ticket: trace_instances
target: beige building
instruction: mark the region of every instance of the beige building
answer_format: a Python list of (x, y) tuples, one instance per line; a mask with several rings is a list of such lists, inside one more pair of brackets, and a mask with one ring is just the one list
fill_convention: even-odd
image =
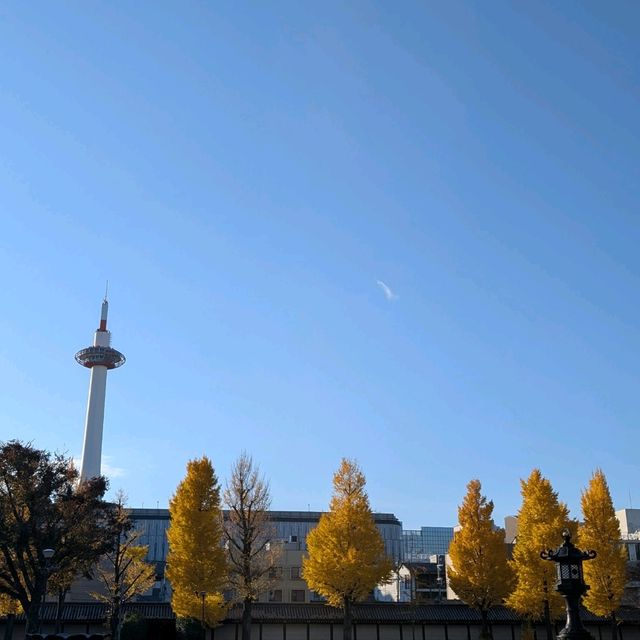
[(277, 563), (270, 572), (272, 583), (270, 590), (262, 595), (259, 600), (260, 602), (287, 603), (319, 602), (325, 601), (321, 596), (308, 588), (306, 583), (302, 576), (302, 564), (304, 552), (304, 542), (296, 540), (294, 541), (282, 541), (274, 543), (280, 546)]

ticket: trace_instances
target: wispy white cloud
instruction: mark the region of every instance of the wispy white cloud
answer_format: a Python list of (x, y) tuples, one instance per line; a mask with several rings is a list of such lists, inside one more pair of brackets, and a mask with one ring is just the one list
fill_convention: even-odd
[(121, 467), (115, 466), (111, 464), (110, 460), (110, 456), (103, 456), (102, 461), (101, 469), (103, 474), (109, 478), (119, 478), (123, 477), (127, 475), (127, 470)]
[[(111, 456), (103, 456), (101, 462), (101, 474), (110, 479), (119, 478), (127, 476), (127, 470), (121, 467), (118, 467), (111, 464)], [(73, 457), (73, 463), (77, 470), (80, 471), (81, 465), (81, 457)]]
[(384, 293), (385, 297), (388, 301), (392, 301), (398, 299), (399, 296), (382, 280), (377, 280), (376, 283)]

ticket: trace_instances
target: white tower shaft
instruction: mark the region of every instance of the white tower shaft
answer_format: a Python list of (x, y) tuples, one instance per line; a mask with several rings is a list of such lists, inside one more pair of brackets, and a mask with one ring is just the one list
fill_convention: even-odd
[(110, 333), (107, 329), (108, 301), (105, 299), (102, 304), (100, 323), (99, 328), (95, 331), (93, 346), (83, 349), (76, 354), (76, 360), (85, 367), (91, 368), (88, 399), (85, 421), (84, 439), (80, 473), (80, 483), (96, 476), (101, 476), (101, 468), (102, 446), (107, 374), (108, 370), (121, 366), (126, 360), (121, 353), (110, 347)]
[(80, 475), (80, 482), (101, 475), (101, 465), (103, 430), (106, 390), (107, 370), (106, 366), (93, 366), (91, 370), (87, 408), (85, 422), (84, 439)]

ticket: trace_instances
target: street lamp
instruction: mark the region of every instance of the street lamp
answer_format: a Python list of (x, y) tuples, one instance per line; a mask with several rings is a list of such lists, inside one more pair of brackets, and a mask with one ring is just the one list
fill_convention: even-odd
[(45, 561), (44, 586), (42, 599), (40, 603), (38, 617), (38, 626), (40, 633), (42, 630), (43, 624), (42, 620), (43, 606), (46, 603), (47, 587), (51, 564), (51, 560), (55, 553), (54, 549), (46, 548), (42, 552)]
[(571, 541), (571, 532), (566, 528), (562, 533), (564, 542), (556, 551), (550, 550), (542, 551), (540, 555), (545, 560), (556, 562), (557, 579), (556, 590), (565, 598), (567, 617), (566, 625), (556, 637), (560, 640), (593, 640), (592, 636), (583, 626), (580, 618), (579, 607), (581, 598), (590, 587), (584, 583), (582, 562), (596, 557), (596, 551), (582, 551), (575, 547)]

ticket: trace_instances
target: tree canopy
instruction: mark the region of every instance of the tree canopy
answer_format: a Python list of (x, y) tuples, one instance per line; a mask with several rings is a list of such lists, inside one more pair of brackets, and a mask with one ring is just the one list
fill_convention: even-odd
[(251, 457), (243, 452), (234, 465), (231, 476), (225, 488), (223, 500), (228, 512), (224, 525), (225, 543), (228, 553), (229, 583), (237, 599), (243, 603), (242, 629), (242, 640), (250, 640), (251, 632), (251, 605), (270, 585), (269, 572), (277, 555), (276, 549), (272, 542), (274, 530), (269, 518), (270, 498), (269, 485), (260, 474)]
[(462, 504), (458, 509), (458, 521), (460, 528), (455, 534), (449, 549), (450, 558), (452, 565), (447, 571), (450, 586), (461, 600), (480, 611), (483, 623), (483, 636), (489, 636), (488, 613), (491, 607), (502, 602), (509, 594), (513, 584), (513, 573), (508, 563), (503, 529), (495, 527), (492, 517), (494, 504), (481, 494), (481, 484), (479, 480), (471, 480), (467, 486), (467, 491)]
[(321, 516), (319, 523), (307, 536), (308, 555), (303, 559), (303, 576), (309, 587), (327, 598), (329, 604), (344, 608), (345, 618), (343, 627), (346, 640), (351, 637), (351, 605), (368, 597), (376, 585), (389, 579), (393, 567), (392, 562), (386, 555), (383, 540), (376, 526), (365, 489), (366, 479), (355, 460), (343, 459), (333, 478), (334, 489), (329, 511)]
[[(107, 485), (105, 478), (99, 477), (77, 484), (78, 474), (70, 459), (58, 454), (53, 454), (18, 441), (11, 441), (0, 445), (0, 593), (19, 603), (27, 617), (27, 632), (34, 632), (38, 629), (40, 604), (43, 600), (48, 573), (54, 579), (59, 575), (64, 575), (80, 566), (90, 566), (111, 547), (113, 537), (109, 525), (110, 506), (103, 498)], [(54, 549), (52, 561), (45, 559), (44, 549)]]
[(114, 534), (114, 546), (98, 562), (95, 572), (98, 579), (102, 584), (104, 591), (92, 593), (92, 597), (110, 604), (110, 627), (113, 640), (120, 640), (122, 605), (151, 588), (155, 582), (155, 566), (145, 561), (148, 546), (139, 544), (141, 533), (135, 529), (126, 509), (124, 493), (119, 492), (111, 515)]
[[(584, 563), (584, 580), (591, 587), (583, 599), (584, 606), (598, 616), (612, 618), (620, 605), (627, 579), (627, 570), (626, 553), (621, 541), (620, 528), (605, 475), (599, 468), (594, 473), (587, 487), (582, 493), (581, 502), (584, 523), (579, 528), (579, 546), (586, 550), (595, 550), (597, 555), (594, 559)], [(614, 639), (616, 627), (614, 623)]]
[(223, 595), (227, 577), (227, 568), (223, 543), (223, 530), (219, 483), (210, 459), (204, 456), (199, 459), (189, 461), (185, 478), (179, 484), (170, 502), (170, 525), (167, 532), (169, 546), (167, 575), (172, 587), (172, 607), (177, 616), (201, 619), (204, 596), (204, 623), (211, 628), (223, 618), (226, 611)]
[(518, 530), (511, 563), (516, 579), (516, 587), (507, 600), (507, 604), (521, 614), (533, 620), (545, 619), (549, 633), (551, 617), (557, 617), (564, 609), (563, 597), (555, 591), (556, 575), (554, 563), (542, 560), (540, 556), (541, 550), (557, 548), (562, 541), (561, 534), (566, 527), (575, 532), (575, 523), (570, 521), (568, 507), (559, 500), (548, 479), (544, 478), (539, 469), (534, 469), (527, 480), (521, 480), (522, 503), (518, 516)]

